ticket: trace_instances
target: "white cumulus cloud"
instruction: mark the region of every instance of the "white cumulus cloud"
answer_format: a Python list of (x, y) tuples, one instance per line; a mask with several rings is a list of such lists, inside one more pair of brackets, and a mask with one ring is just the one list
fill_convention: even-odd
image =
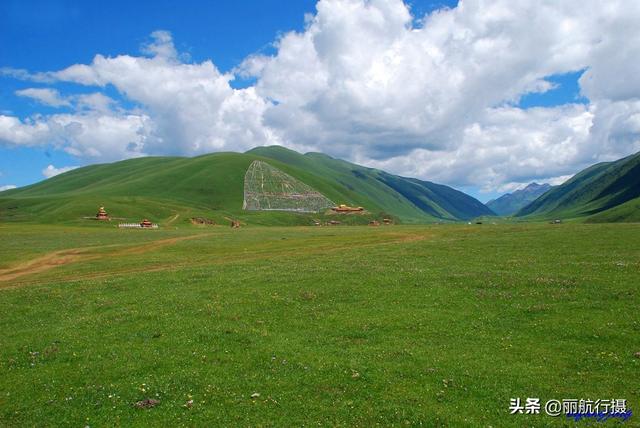
[(43, 177), (50, 178), (55, 176), (72, 170), (78, 168), (77, 166), (68, 166), (57, 168), (53, 165), (49, 164), (45, 169), (42, 170)]
[(71, 105), (69, 101), (61, 96), (57, 90), (49, 88), (29, 88), (25, 89), (16, 91), (17, 96), (27, 97), (35, 100), (45, 105), (54, 107), (69, 106)]
[(24, 145), (31, 146), (49, 144), (62, 149), (72, 155), (91, 161), (110, 161), (141, 156), (145, 155), (144, 146), (153, 126), (148, 117), (142, 114), (110, 113), (102, 113), (95, 111), (90, 111), (82, 114), (59, 114), (22, 121), (14, 117), (0, 115), (0, 140), (13, 145)]
[(262, 123), (262, 116), (269, 103), (256, 94), (255, 88), (233, 89), (229, 83), (233, 76), (219, 71), (211, 61), (205, 61), (199, 64), (184, 63), (179, 61), (169, 32), (154, 32), (154, 43), (145, 45), (144, 51), (153, 57), (138, 57), (123, 55), (112, 58), (97, 55), (90, 65), (75, 65), (55, 73), (57, 79), (90, 85), (103, 86), (110, 84), (129, 99), (140, 104), (153, 123), (153, 132), (147, 135), (144, 142), (145, 152), (152, 154), (198, 154), (219, 150), (245, 150), (258, 145), (279, 143)]
[[(319, 2), (318, 11), (302, 33), (291, 32), (279, 39), (275, 56), (251, 62), (246, 70), (256, 69), (258, 95), (279, 101), (265, 113), (265, 124), (274, 128), (284, 142), (327, 152), (397, 172), (461, 186), (474, 185), (493, 190), (507, 183), (550, 180), (576, 171), (596, 161), (610, 159), (640, 150), (640, 132), (635, 128), (638, 116), (636, 71), (640, 32), (635, 24), (640, 21), (640, 7), (623, 2), (595, 2), (461, 1), (457, 8), (435, 11), (416, 25), (406, 5), (398, 0), (350, 1), (327, 0)], [(522, 109), (514, 106), (525, 93), (552, 91), (556, 86), (547, 77), (587, 69), (580, 81), (583, 94), (590, 99), (589, 105), (569, 104), (555, 107)]]

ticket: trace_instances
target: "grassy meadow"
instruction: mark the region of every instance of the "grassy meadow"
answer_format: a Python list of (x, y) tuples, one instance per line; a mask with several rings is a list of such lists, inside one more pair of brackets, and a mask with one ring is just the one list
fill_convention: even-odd
[[(182, 225), (154, 230), (119, 230), (108, 225), (64, 226), (4, 223), (0, 227), (0, 426), (449, 426), (573, 426), (566, 420), (540, 415), (508, 415), (509, 398), (626, 398), (634, 413), (640, 412), (640, 343), (640, 224), (506, 224), (367, 227), (363, 226), (315, 227), (198, 227)], [(135, 403), (148, 397), (160, 401), (154, 408), (136, 408)], [(625, 425), (638, 425), (637, 413)]]

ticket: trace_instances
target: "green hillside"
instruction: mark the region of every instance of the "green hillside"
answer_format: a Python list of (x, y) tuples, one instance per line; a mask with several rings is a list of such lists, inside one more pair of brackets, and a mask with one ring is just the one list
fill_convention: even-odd
[(635, 198), (622, 204), (589, 217), (585, 220), (590, 223), (602, 223), (625, 222), (640, 222), (640, 198)]
[[(251, 224), (268, 224), (273, 225), (306, 224), (323, 215), (280, 212), (242, 211), (244, 178), (246, 170), (254, 160), (263, 160), (318, 191), (336, 203), (362, 206), (371, 214), (362, 216), (342, 216), (339, 220), (349, 223), (362, 223), (381, 216), (393, 216), (399, 221), (412, 223), (465, 219), (486, 213), (488, 209), (471, 197), (447, 187), (401, 178), (315, 153), (303, 155), (280, 147), (254, 149), (246, 153), (217, 153), (192, 158), (170, 157), (151, 157), (132, 159), (110, 164), (92, 165), (74, 170), (33, 185), (0, 193), (0, 221), (33, 221), (55, 223), (73, 223), (94, 215), (98, 206), (104, 205), (111, 216), (133, 221), (146, 217), (156, 222), (176, 224), (187, 222), (190, 217), (207, 217), (219, 222), (226, 222), (228, 217), (234, 217)], [(407, 187), (427, 186), (419, 199), (407, 191)]]
[[(623, 207), (621, 206), (627, 202), (640, 197), (640, 153), (616, 161), (596, 164), (582, 171), (563, 184), (552, 189), (518, 212), (516, 216), (531, 218), (551, 218), (555, 217), (570, 218), (586, 217), (601, 213), (600, 219), (616, 217), (618, 221), (628, 221), (638, 214), (632, 209), (633, 204)], [(612, 209), (616, 211), (609, 217), (603, 213)]]
[(464, 193), (447, 186), (419, 180), (392, 175), (380, 170), (360, 166), (319, 153), (308, 153), (304, 155), (282, 147), (275, 146), (271, 147), (259, 147), (248, 152), (284, 162), (324, 177), (332, 177), (340, 186), (350, 190), (358, 204), (365, 206), (367, 200), (359, 198), (364, 197), (374, 201), (384, 211), (395, 214), (403, 218), (419, 220), (425, 218), (451, 220), (466, 220), (480, 216), (494, 214), (484, 204)]

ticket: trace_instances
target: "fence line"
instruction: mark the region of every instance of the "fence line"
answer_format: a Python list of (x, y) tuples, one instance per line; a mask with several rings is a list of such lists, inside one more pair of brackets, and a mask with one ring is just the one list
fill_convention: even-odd
[(153, 224), (149, 227), (143, 227), (141, 224), (137, 223), (120, 223), (119, 225), (118, 223), (118, 228), (139, 228), (144, 229), (151, 228), (155, 229), (159, 227), (158, 226), (157, 224)]

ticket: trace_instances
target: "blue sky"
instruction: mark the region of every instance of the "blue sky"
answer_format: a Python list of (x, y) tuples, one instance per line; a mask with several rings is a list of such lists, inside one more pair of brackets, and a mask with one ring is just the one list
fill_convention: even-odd
[[(149, 34), (158, 29), (168, 29), (179, 37), (178, 47), (189, 54), (195, 63), (211, 58), (221, 70), (229, 70), (236, 66), (247, 56), (255, 52), (272, 50), (270, 45), (279, 32), (303, 29), (304, 13), (314, 12), (315, 2), (307, 0), (286, 1), (282, 0), (259, 0), (246, 2), (224, 1), (193, 1), (185, 5), (174, 1), (132, 2), (127, 1), (87, 2), (52, 0), (33, 1), (9, 0), (0, 2), (0, 40), (4, 46), (0, 50), (0, 66), (33, 71), (59, 70), (76, 63), (89, 63), (97, 53), (107, 56), (139, 52), (140, 45), (149, 38)], [(45, 179), (41, 171), (49, 165), (83, 165), (82, 161), (52, 146), (28, 147), (8, 147), (0, 145), (0, 186), (11, 184), (22, 186)], [(35, 86), (31, 83), (5, 77), (0, 77), (0, 111), (8, 111), (20, 117), (50, 113), (55, 110), (23, 97), (16, 96), (15, 91)], [(72, 84), (58, 85), (73, 93), (90, 92), (85, 88)], [(115, 91), (111, 91), (112, 96), (119, 98)]]
[(581, 95), (578, 80), (584, 72), (583, 70), (556, 75), (551, 75), (546, 79), (555, 86), (547, 92), (543, 93), (532, 93), (524, 95), (517, 103), (521, 108), (544, 107), (551, 107), (568, 103), (586, 103), (589, 101)]
[[(456, 1), (359, 0), (212, 2), (130, 2), (24, 1), (4, 0), (0, 6), (0, 187), (27, 185), (72, 167), (144, 155), (193, 155), (220, 150), (243, 151), (257, 145), (281, 144), (300, 151), (318, 151), (392, 172), (452, 185), (485, 201), (532, 181), (558, 183), (592, 163), (625, 155), (639, 148), (635, 122), (637, 89), (632, 54), (638, 51), (635, 9), (602, 21), (597, 3), (576, 13), (568, 6), (545, 12), (524, 3), (501, 1), (486, 5), (470, 0), (459, 6)], [(627, 83), (605, 84), (612, 75)], [(524, 24), (535, 21), (538, 28), (530, 32)]]

